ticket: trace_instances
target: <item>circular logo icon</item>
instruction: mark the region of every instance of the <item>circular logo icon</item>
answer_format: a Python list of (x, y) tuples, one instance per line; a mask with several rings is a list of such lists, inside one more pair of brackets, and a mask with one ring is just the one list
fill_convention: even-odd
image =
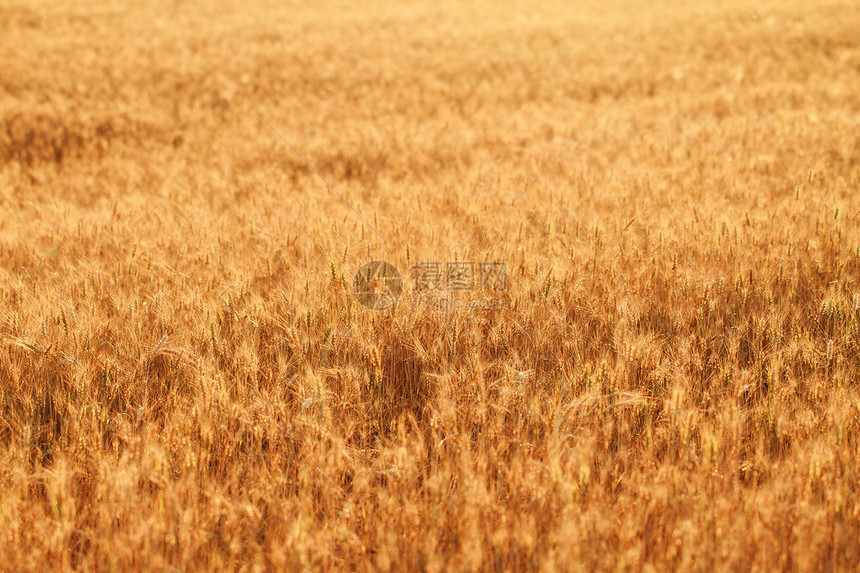
[(375, 311), (388, 309), (396, 304), (401, 295), (403, 288), (403, 280), (397, 268), (384, 261), (372, 261), (361, 266), (355, 274), (353, 284), (354, 294), (358, 302), (364, 307)]

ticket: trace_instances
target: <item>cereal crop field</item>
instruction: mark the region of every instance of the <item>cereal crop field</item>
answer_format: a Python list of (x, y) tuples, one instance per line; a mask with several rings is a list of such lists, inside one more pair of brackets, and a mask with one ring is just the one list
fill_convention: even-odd
[(0, 570), (635, 571), (856, 570), (860, 561), (860, 12), (857, 1), (580, 1), (231, 1), (3, 0), (0, 4)]

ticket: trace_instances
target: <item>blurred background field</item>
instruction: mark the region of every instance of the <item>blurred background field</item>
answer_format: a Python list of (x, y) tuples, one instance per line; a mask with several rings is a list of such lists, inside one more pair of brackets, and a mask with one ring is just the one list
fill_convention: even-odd
[[(6, 0), (0, 7), (0, 557), (8, 569), (649, 570), (855, 570), (860, 562), (858, 377), (860, 372), (860, 11), (856, 2), (674, 2), (664, 6), (621, 0), (597, 2), (226, 2), (63, 2)], [(510, 281), (503, 309), (442, 311), (414, 305), (413, 264), (422, 261), (505, 261)], [(353, 273), (371, 260), (387, 260), (405, 275), (405, 293), (393, 311), (369, 312), (353, 298)]]

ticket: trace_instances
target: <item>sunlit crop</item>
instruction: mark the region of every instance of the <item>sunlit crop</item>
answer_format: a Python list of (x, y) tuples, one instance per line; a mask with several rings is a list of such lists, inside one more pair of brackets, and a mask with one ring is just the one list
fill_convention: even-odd
[[(0, 570), (658, 570), (855, 570), (860, 564), (860, 439), (860, 9), (852, 2), (567, 2), (407, 0), (403, 2), (5, 1), (0, 6)], [(504, 265), (505, 287), (423, 291), (415, 272), (426, 262)], [(402, 292), (393, 308), (371, 311), (357, 298), (356, 283), (377, 294), (381, 277), (354, 278), (363, 263), (385, 260), (402, 275)]]

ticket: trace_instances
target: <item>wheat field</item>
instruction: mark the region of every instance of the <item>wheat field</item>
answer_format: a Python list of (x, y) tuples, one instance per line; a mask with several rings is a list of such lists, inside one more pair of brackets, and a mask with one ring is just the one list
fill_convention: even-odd
[[(627, 0), (320, 2), (3, 0), (0, 17), (0, 570), (710, 571), (854, 571), (860, 564), (860, 77), (860, 6), (854, 1), (680, 1), (661, 6)], [(425, 262), (501, 263), (508, 279), (491, 308), (470, 305), (489, 291), (436, 290), (437, 304), (425, 304), (416, 274)], [(359, 301), (357, 271), (369, 261), (387, 261), (404, 279), (396, 306), (372, 311)]]

